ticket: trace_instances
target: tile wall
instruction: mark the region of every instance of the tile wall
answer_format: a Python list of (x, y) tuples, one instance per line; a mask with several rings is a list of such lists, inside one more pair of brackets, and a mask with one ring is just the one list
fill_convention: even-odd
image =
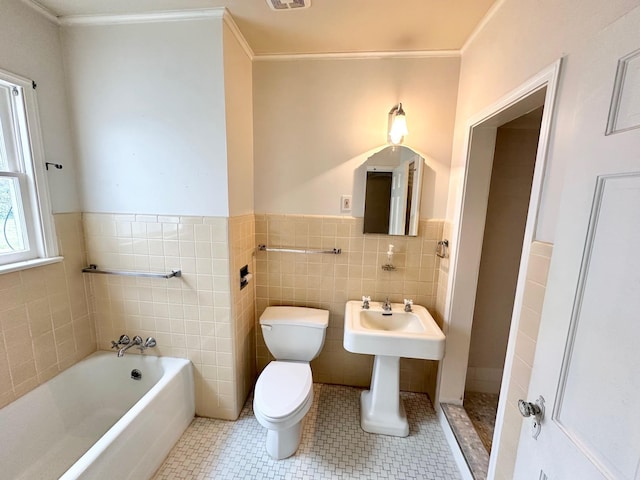
[(182, 269), (182, 278), (150, 279), (109, 275), (90, 275), (90, 303), (96, 326), (98, 349), (109, 350), (111, 341), (123, 334), (155, 337), (159, 345), (153, 350), (156, 354), (188, 358), (193, 362), (196, 382), (196, 411), (198, 415), (227, 419), (236, 419), (245, 400), (238, 400), (233, 342), (238, 333), (234, 329), (232, 310), (230, 272), (228, 218), (215, 217), (182, 217), (151, 215), (123, 215), (83, 213), (88, 260), (101, 268), (161, 272)]
[(513, 476), (516, 456), (523, 419), (519, 412), (517, 404), (519, 398), (528, 398), (528, 389), (534, 358), (536, 344), (550, 263), (552, 254), (553, 245), (541, 242), (533, 242), (531, 248), (523, 301), (516, 341), (515, 354), (507, 397), (507, 405), (505, 410), (501, 440), (498, 446), (498, 454), (496, 466), (496, 479), (510, 480)]
[(85, 279), (81, 271), (85, 262), (85, 246), (82, 224), (82, 218), (80, 212), (54, 215), (60, 253), (65, 258), (62, 262), (40, 267), (0, 275), (0, 408), (23, 395), (96, 350), (96, 337), (93, 323), (90, 317), (85, 286)]
[[(375, 301), (382, 301), (388, 295), (391, 301), (401, 303), (404, 298), (412, 298), (415, 303), (427, 307), (436, 319), (441, 318), (436, 312), (439, 281), (439, 260), (435, 255), (436, 242), (442, 238), (444, 221), (438, 220), (421, 220), (418, 237), (393, 237), (385, 235), (363, 235), (362, 230), (362, 218), (322, 216), (255, 214), (256, 243), (271, 246), (284, 246), (315, 249), (342, 248), (342, 254), (301, 254), (270, 252), (256, 252), (256, 319), (260, 316), (267, 306), (284, 304), (322, 308), (331, 311), (325, 344), (321, 355), (312, 362), (314, 381), (355, 386), (368, 386), (370, 382), (373, 357), (349, 353), (342, 347), (345, 301), (368, 295)], [(434, 393), (437, 362), (418, 360), (401, 359), (401, 390)], [(257, 356), (258, 370), (262, 370), (271, 359), (258, 329), (257, 342)], [(381, 269), (390, 243), (395, 247), (394, 263), (396, 271), (386, 272)]]
[[(327, 308), (331, 313), (324, 351), (313, 363), (315, 381), (360, 386), (369, 386), (373, 357), (347, 353), (342, 346), (345, 301), (367, 294), (376, 302), (388, 296), (395, 303), (407, 297), (428, 308), (438, 321), (441, 317), (435, 307), (442, 296), (442, 267), (434, 254), (436, 241), (442, 237), (443, 222), (437, 220), (421, 221), (418, 237), (408, 238), (362, 234), (362, 219), (343, 217), (249, 215), (228, 218), (78, 213), (56, 215), (56, 225), (64, 262), (0, 276), (0, 406), (8, 403), (98, 349), (109, 350), (111, 341), (123, 334), (157, 338), (156, 354), (189, 358), (195, 366), (197, 414), (224, 419), (236, 419), (259, 371), (271, 360), (256, 322), (266, 305), (288, 304)], [(437, 366), (434, 362), (403, 359), (401, 363), (401, 389), (433, 393)], [(166, 272), (180, 267), (182, 278), (160, 279), (82, 274), (81, 269), (90, 262), (106, 269)], [(308, 255), (255, 252), (255, 245), (261, 243), (311, 248), (342, 248), (342, 255)], [(394, 243), (396, 272), (381, 271), (389, 243)], [(254, 276), (248, 287), (240, 290), (238, 269), (245, 264)]]
[(231, 286), (234, 345), (234, 358), (236, 377), (236, 398), (237, 416), (240, 412), (246, 399), (253, 387), (256, 377), (256, 337), (255, 304), (255, 277), (250, 280), (246, 287), (240, 289), (240, 268), (247, 265), (250, 273), (255, 275), (255, 218), (253, 214), (229, 217), (229, 238), (231, 254)]

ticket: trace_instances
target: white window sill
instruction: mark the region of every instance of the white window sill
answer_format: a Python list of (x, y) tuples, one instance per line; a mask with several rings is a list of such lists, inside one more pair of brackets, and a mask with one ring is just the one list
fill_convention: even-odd
[(42, 266), (60, 262), (64, 260), (64, 257), (60, 256), (45, 258), (41, 258), (19, 262), (17, 262), (5, 265), (0, 265), (0, 275), (2, 274), (9, 273)]

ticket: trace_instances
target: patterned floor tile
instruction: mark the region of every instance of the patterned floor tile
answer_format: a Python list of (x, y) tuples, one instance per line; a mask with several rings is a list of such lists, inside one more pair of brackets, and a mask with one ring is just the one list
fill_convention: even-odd
[(464, 407), (487, 452), (491, 452), (492, 441), (495, 425), (499, 395), (497, 394), (492, 394), (476, 392), (465, 392), (464, 403)]
[(153, 480), (194, 479), (215, 479), (220, 480), (243, 479), (367, 479), (408, 479), (451, 480), (461, 478), (427, 395), (401, 392), (410, 425), (410, 435), (405, 438), (371, 434), (361, 430), (359, 422), (359, 400), (361, 389), (334, 385), (314, 384), (314, 402), (304, 421), (302, 442), (296, 454), (285, 460), (276, 461), (270, 458), (265, 450), (266, 430), (256, 420), (252, 411), (252, 396), (248, 399), (238, 420), (234, 422), (202, 418), (195, 419), (171, 452), (156, 474)]

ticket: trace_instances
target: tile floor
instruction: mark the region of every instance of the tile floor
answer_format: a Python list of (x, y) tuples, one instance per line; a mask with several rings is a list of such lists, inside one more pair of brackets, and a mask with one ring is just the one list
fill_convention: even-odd
[(464, 406), (441, 404), (442, 409), (451, 426), (458, 443), (475, 480), (486, 480), (488, 467), (498, 402), (499, 395), (474, 392), (465, 392)]
[(464, 403), (464, 407), (481, 441), (489, 454), (491, 451), (492, 441), (495, 425), (499, 395), (497, 394), (492, 394), (476, 392), (465, 392)]
[(314, 402), (305, 419), (302, 443), (294, 456), (280, 461), (273, 461), (265, 451), (266, 430), (255, 420), (252, 411), (252, 396), (248, 399), (238, 420), (234, 422), (201, 418), (196, 418), (176, 445), (156, 474), (153, 480), (210, 479), (388, 479), (460, 479), (455, 462), (436, 418), (434, 410), (427, 396), (423, 394), (402, 392), (402, 396), (410, 424), (410, 436), (405, 438), (370, 434), (361, 430), (359, 423), (359, 397), (361, 389), (334, 385), (314, 384)]

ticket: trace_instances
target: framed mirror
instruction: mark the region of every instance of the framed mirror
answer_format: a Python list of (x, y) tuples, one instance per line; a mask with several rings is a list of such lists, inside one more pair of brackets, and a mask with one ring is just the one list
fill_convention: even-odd
[(364, 208), (364, 233), (417, 236), (418, 232), (420, 197), (422, 188), (422, 179), (424, 164), (424, 159), (410, 148), (403, 146), (388, 146), (368, 158), (365, 163), (366, 169), (365, 201)]

